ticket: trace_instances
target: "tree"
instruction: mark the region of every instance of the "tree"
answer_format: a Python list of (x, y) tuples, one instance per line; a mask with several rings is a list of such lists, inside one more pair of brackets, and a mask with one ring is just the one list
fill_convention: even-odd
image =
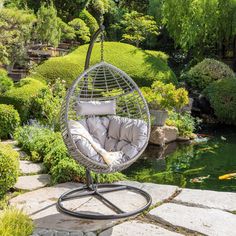
[(86, 43), (90, 41), (90, 31), (89, 29), (83, 20), (79, 18), (75, 18), (75, 19), (71, 21), (67, 24), (70, 24), (68, 25), (74, 28), (76, 36), (78, 41), (83, 41), (81, 42)]
[[(63, 21), (67, 22), (72, 20), (73, 18), (78, 17), (78, 15), (86, 6), (90, 0), (52, 0), (53, 3), (56, 9), (57, 9), (58, 15)], [(27, 7), (34, 10), (35, 14), (39, 9), (40, 8), (42, 3), (46, 4), (50, 1), (46, 0), (5, 0), (5, 5), (19, 8), (24, 9)]]
[(58, 17), (58, 22), (61, 33), (61, 39), (62, 41), (67, 40), (72, 40), (76, 38), (76, 34), (74, 28), (61, 20), (62, 19)]
[(27, 57), (26, 52), (26, 48), (30, 41), (32, 34), (33, 25), (36, 21), (35, 15), (29, 12), (29, 11), (13, 9), (3, 8), (0, 11), (0, 64), (7, 64), (13, 67), (16, 62), (21, 65), (25, 65)]
[(123, 39), (135, 43), (136, 47), (139, 47), (140, 42), (144, 41), (148, 36), (149, 35), (158, 35), (158, 28), (156, 22), (155, 22), (153, 17), (148, 15), (144, 15), (135, 11), (130, 12), (132, 13), (128, 13), (124, 14), (121, 24), (122, 25), (124, 26), (124, 33), (122, 36)]
[(163, 23), (165, 24), (170, 35), (174, 40), (177, 46), (179, 46), (186, 52), (193, 50), (195, 55), (203, 54), (207, 48), (215, 48), (216, 45), (221, 48), (222, 42), (231, 38), (235, 38), (236, 32), (236, 0), (200, 0), (196, 1), (188, 0), (181, 0), (177, 1), (173, 0), (165, 0), (163, 4)]
[(56, 46), (59, 44), (61, 36), (61, 32), (57, 15), (57, 12), (53, 5), (52, 1), (47, 7), (44, 3), (43, 3), (37, 13), (37, 19), (36, 36), (36, 40), (44, 44)]

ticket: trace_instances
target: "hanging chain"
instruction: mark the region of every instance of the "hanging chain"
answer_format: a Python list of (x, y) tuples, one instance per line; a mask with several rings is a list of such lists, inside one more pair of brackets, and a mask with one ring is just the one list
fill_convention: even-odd
[(102, 30), (101, 37), (101, 61), (104, 61), (104, 30)]

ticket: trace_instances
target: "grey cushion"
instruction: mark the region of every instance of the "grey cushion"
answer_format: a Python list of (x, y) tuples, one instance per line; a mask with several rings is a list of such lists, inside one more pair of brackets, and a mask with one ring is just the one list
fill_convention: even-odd
[(112, 101), (81, 101), (77, 103), (77, 115), (115, 115), (116, 113), (116, 101), (114, 100), (110, 100)]
[[(135, 119), (131, 119), (117, 116), (110, 116), (106, 117), (90, 117), (85, 119), (78, 122), (83, 125), (84, 129), (90, 134), (94, 141), (100, 144), (101, 147), (110, 152), (121, 151), (124, 153), (120, 163), (124, 162), (135, 157), (147, 141), (147, 124), (143, 121)], [(103, 162), (103, 160), (89, 143), (89, 142), (82, 137), (79, 137), (79, 134), (74, 134), (74, 138), (76, 139), (76, 144), (81, 152), (85, 155), (93, 159), (98, 161)], [(72, 132), (76, 133), (75, 132), (71, 125)]]

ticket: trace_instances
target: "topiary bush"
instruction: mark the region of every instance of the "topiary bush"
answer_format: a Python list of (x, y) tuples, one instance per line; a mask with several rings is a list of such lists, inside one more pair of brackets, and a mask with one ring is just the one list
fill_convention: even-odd
[(0, 138), (8, 138), (13, 134), (15, 129), (19, 126), (20, 122), (20, 120), (19, 113), (14, 108), (12, 105), (0, 104)]
[[(160, 80), (166, 83), (171, 82), (176, 84), (177, 80), (175, 75), (169, 67), (167, 62), (168, 56), (162, 52), (152, 51), (145, 51), (128, 44), (116, 42), (105, 42), (104, 47), (104, 57), (106, 61), (120, 68), (132, 77), (139, 86), (150, 86), (153, 81)], [(68, 87), (72, 83), (79, 74), (83, 71), (88, 45), (83, 45), (71, 53), (63, 57), (53, 58), (46, 61), (35, 69), (34, 74), (35, 77), (40, 78), (49, 82), (54, 83), (59, 78), (65, 80)], [(100, 43), (96, 43), (94, 46), (91, 58), (91, 65), (92, 65), (100, 61)]]
[(220, 79), (227, 79), (233, 77), (234, 77), (234, 72), (225, 64), (219, 61), (212, 59), (204, 59), (204, 60), (193, 67), (185, 74), (182, 76), (182, 80), (184, 80), (190, 87), (191, 88), (201, 92), (204, 89), (211, 83)]
[(45, 87), (45, 85), (41, 82), (37, 80), (30, 78), (25, 78), (20, 81), (16, 86), (11, 89), (3, 94), (0, 94), (0, 103), (9, 104), (13, 105), (18, 111), (22, 122), (26, 122), (30, 117), (32, 115), (31, 110), (33, 98), (38, 94), (41, 89)]
[(208, 98), (213, 109), (215, 114), (220, 121), (224, 123), (232, 124), (236, 125), (236, 78), (227, 78), (229, 79), (221, 80), (217, 81), (208, 86), (204, 91), (204, 93), (207, 97)]
[(13, 82), (11, 78), (7, 76), (7, 71), (3, 70), (5, 69), (0, 69), (0, 94), (5, 92), (9, 90), (13, 87)]
[(2, 144), (0, 142), (0, 198), (11, 188), (14, 186), (17, 180), (19, 172), (19, 155), (17, 151), (13, 150), (13, 149), (10, 145)]
[(34, 225), (32, 219), (21, 211), (22, 210), (11, 208), (7, 208), (1, 213), (0, 218), (0, 235), (3, 236), (28, 236), (32, 235), (34, 227)]

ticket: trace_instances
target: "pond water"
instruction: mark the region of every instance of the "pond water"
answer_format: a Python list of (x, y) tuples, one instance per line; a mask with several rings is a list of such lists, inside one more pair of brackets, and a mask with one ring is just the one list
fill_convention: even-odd
[(219, 180), (219, 176), (231, 173), (236, 173), (236, 127), (222, 126), (216, 126), (206, 127), (199, 132), (204, 137), (197, 140), (190, 144), (176, 143), (171, 143), (163, 149), (157, 146), (149, 145), (142, 157), (124, 172), (130, 179), (142, 182), (150, 182), (162, 184), (171, 184), (189, 188), (204, 189), (223, 191), (232, 191), (236, 192), (236, 178), (221, 180)]

